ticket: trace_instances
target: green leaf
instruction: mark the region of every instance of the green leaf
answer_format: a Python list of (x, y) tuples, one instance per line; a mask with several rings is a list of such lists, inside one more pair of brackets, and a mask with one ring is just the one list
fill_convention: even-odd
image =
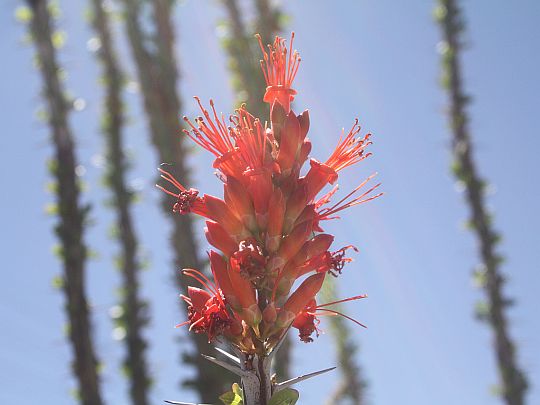
[(65, 32), (63, 31), (55, 31), (52, 35), (51, 40), (53, 45), (55, 49), (60, 49), (65, 45), (66, 39), (67, 37)]
[(299, 398), (299, 392), (294, 389), (288, 388), (275, 393), (272, 397), (268, 405), (295, 405)]
[(31, 20), (32, 16), (32, 10), (28, 7), (24, 6), (20, 6), (16, 8), (15, 13), (15, 17), (18, 22), (23, 23), (27, 23)]
[(232, 392), (241, 397), (243, 397), (243, 391), (241, 387), (237, 383), (233, 383), (232, 388)]
[(241, 388), (235, 383), (232, 387), (232, 391), (227, 392), (221, 395), (219, 398), (225, 405), (243, 405), (243, 397)]

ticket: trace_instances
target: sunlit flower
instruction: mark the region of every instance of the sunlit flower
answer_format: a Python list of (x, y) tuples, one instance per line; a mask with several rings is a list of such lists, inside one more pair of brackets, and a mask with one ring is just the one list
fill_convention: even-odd
[[(371, 144), (370, 135), (360, 136), (358, 121), (339, 139), (335, 148), (324, 162), (310, 157), (311, 143), (307, 135), (310, 125), (309, 113), (296, 114), (290, 108), (296, 92), (292, 87), (300, 62), (299, 54), (286, 46), (286, 41), (278, 37), (266, 50), (262, 45), (263, 57), (261, 63), (267, 86), (264, 101), (270, 104), (270, 117), (256, 117), (249, 113), (248, 106), (243, 105), (230, 117), (219, 114), (212, 99), (208, 110), (196, 97), (202, 115), (192, 120), (184, 118), (189, 128), (183, 131), (196, 143), (214, 156), (213, 167), (223, 184), (223, 198), (204, 194), (177, 181), (164, 167), (160, 168), (161, 175), (167, 184), (159, 187), (172, 197), (172, 211), (177, 215), (196, 214), (206, 219), (205, 236), (214, 249), (208, 253), (214, 282), (195, 270), (184, 270), (186, 274), (197, 280), (203, 288), (189, 287), (187, 296), (181, 296), (188, 305), (188, 319), (185, 323), (194, 332), (207, 334), (210, 341), (223, 336), (243, 352), (265, 355), (283, 336), (291, 326), (299, 330), (301, 341), (312, 341), (312, 333), (318, 334), (319, 315), (337, 315), (353, 319), (328, 307), (335, 304), (364, 297), (360, 296), (316, 306), (316, 297), (328, 274), (337, 277), (351, 260), (346, 253), (357, 248), (350, 246), (332, 250), (334, 237), (323, 230), (324, 221), (338, 218), (337, 214), (346, 209), (378, 197), (372, 193), (379, 185), (365, 189), (372, 175), (344, 197), (334, 203), (340, 171), (367, 158), (366, 148)], [(324, 188), (332, 183), (335, 187), (319, 197)], [(308, 160), (310, 169), (301, 171)]]

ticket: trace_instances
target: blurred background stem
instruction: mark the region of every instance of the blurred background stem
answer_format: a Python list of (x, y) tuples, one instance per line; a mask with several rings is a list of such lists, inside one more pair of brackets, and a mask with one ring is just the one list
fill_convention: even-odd
[(56, 233), (60, 241), (60, 254), (63, 265), (62, 289), (65, 295), (65, 305), (68, 321), (68, 334), (73, 355), (73, 369), (78, 386), (77, 396), (83, 405), (102, 405), (98, 372), (98, 363), (94, 348), (88, 304), (86, 297), (86, 289), (85, 270), (88, 252), (84, 242), (84, 234), (85, 222), (89, 208), (80, 202), (80, 185), (76, 173), (78, 163), (75, 150), (75, 141), (68, 119), (71, 107), (65, 95), (65, 90), (59, 77), (60, 69), (53, 40), (54, 30), (51, 14), (53, 7), (45, 0), (26, 0), (31, 10), (30, 29), (35, 47), (43, 84), (43, 94), (48, 110), (48, 121), (55, 156), (51, 164), (51, 170), (56, 182), (55, 187), (59, 220), (55, 228)]
[(493, 335), (494, 348), (500, 379), (500, 393), (507, 405), (524, 405), (527, 388), (526, 377), (518, 365), (515, 344), (510, 335), (506, 310), (513, 301), (506, 297), (503, 291), (505, 280), (500, 268), (503, 261), (496, 249), (501, 237), (494, 228), (492, 216), (488, 212), (485, 201), (486, 183), (480, 176), (473, 154), (473, 146), (469, 126), (469, 117), (467, 111), (467, 105), (470, 99), (464, 90), (461, 66), (461, 54), (465, 24), (458, 0), (439, 0), (435, 13), (442, 32), (443, 41), (441, 45), (443, 78), (443, 85), (449, 97), (449, 117), (452, 136), (453, 170), (456, 179), (465, 186), (465, 200), (470, 212), (469, 224), (476, 239), (481, 265), (475, 274), (476, 281), (484, 290), (487, 302), (480, 307), (481, 311), (478, 315), (490, 325)]
[(134, 195), (126, 183), (126, 177), (129, 164), (124, 149), (123, 130), (125, 115), (122, 93), (124, 78), (114, 47), (110, 26), (110, 17), (105, 8), (102, 0), (91, 0), (92, 24), (100, 44), (97, 56), (102, 65), (102, 77), (105, 87), (105, 96), (102, 117), (102, 128), (106, 145), (106, 167), (105, 182), (112, 194), (112, 203), (116, 216), (116, 234), (121, 247), (121, 252), (118, 257), (119, 268), (122, 276), (120, 315), (116, 318), (117, 326), (125, 330), (125, 342), (127, 353), (124, 360), (124, 369), (129, 379), (129, 390), (132, 403), (136, 405), (147, 405), (150, 379), (145, 358), (146, 342), (142, 334), (142, 329), (147, 322), (146, 303), (140, 299), (139, 278), (141, 264), (138, 255), (139, 243), (133, 223), (131, 208)]
[[(334, 391), (326, 403), (328, 405), (334, 405), (349, 403), (353, 405), (364, 405), (367, 403), (365, 399), (365, 392), (367, 387), (367, 383), (364, 379), (362, 370), (358, 364), (357, 359), (359, 347), (353, 338), (354, 334), (347, 322), (345, 318), (338, 316), (329, 316), (328, 320), (330, 332), (334, 340), (336, 353), (339, 366), (337, 371), (340, 373), (341, 377)], [(334, 277), (327, 277), (321, 291), (321, 295), (325, 302), (333, 302), (338, 300), (336, 283)], [(331, 308), (341, 312), (340, 306), (336, 305)]]
[[(166, 0), (155, 0), (151, 2), (136, 0), (121, 0), (128, 39), (136, 67), (150, 134), (151, 141), (155, 148), (158, 162), (169, 164), (168, 170), (183, 184), (189, 187), (191, 185), (186, 161), (187, 153), (180, 127), (181, 103), (177, 88), (179, 79), (177, 62), (174, 52), (175, 37), (171, 19), (173, 14), (173, 2)], [(188, 280), (179, 270), (185, 268), (203, 269), (205, 264), (199, 257), (199, 250), (192, 224), (192, 217), (188, 215), (172, 215), (172, 201), (165, 193), (162, 198), (162, 208), (166, 217), (172, 219), (172, 227), (170, 239), (174, 254), (173, 274), (179, 293), (187, 292)], [(199, 353), (207, 353), (210, 349), (205, 337), (190, 332), (187, 338), (193, 343), (194, 349), (189, 353), (183, 352), (182, 360), (194, 365), (195, 374), (192, 379), (184, 381), (184, 385), (195, 389), (202, 402), (212, 402), (224, 391), (227, 384), (231, 381), (229, 376), (216, 369), (201, 357)], [(150, 27), (152, 32), (149, 36), (141, 27)], [(185, 312), (184, 305), (180, 301), (183, 315)], [(148, 17), (143, 21), (143, 14)]]

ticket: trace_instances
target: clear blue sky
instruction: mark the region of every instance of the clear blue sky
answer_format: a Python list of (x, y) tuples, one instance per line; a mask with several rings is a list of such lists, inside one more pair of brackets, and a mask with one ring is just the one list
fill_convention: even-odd
[[(488, 328), (472, 319), (474, 305), (483, 295), (472, 286), (470, 274), (477, 261), (473, 237), (461, 227), (468, 214), (449, 172), (448, 133), (444, 113), (446, 99), (438, 84), (439, 58), (435, 47), (441, 36), (431, 17), (433, 1), (362, 1), (336, 2), (288, 1), (285, 10), (291, 18), (288, 30), (295, 29), (303, 62), (297, 78), (297, 109), (310, 108), (314, 156), (325, 158), (343, 128), (358, 116), (365, 130), (375, 133), (372, 159), (344, 172), (341, 189), (346, 190), (376, 170), (387, 194), (379, 200), (343, 213), (344, 220), (331, 224), (338, 243), (355, 244), (361, 251), (339, 281), (342, 296), (368, 293), (370, 299), (348, 305), (347, 312), (369, 326), (367, 330), (357, 329), (356, 339), (361, 346), (358, 358), (368, 378), (370, 404), (483, 405), (498, 403), (489, 391), (496, 378)], [(44, 214), (44, 207), (54, 199), (45, 189), (49, 179), (45, 162), (51, 154), (45, 126), (34, 115), (42, 105), (38, 93), (41, 84), (32, 65), (33, 48), (21, 45), (24, 29), (14, 21), (13, 12), (19, 1), (7, 0), (0, 5), (0, 52), (3, 56), (0, 79), (0, 112), (2, 120), (0, 185), (4, 191), (0, 202), (1, 248), (3, 281), (0, 285), (0, 404), (74, 404), (70, 391), (75, 385), (69, 370), (70, 352), (64, 337), (63, 296), (51, 287), (51, 279), (60, 272), (60, 263), (52, 256), (54, 220)], [(511, 278), (505, 291), (519, 302), (510, 312), (511, 332), (519, 346), (519, 359), (530, 377), (529, 404), (540, 402), (540, 327), (537, 314), (540, 271), (540, 192), (538, 152), (540, 148), (540, 58), (538, 50), (540, 3), (532, 0), (511, 3), (499, 1), (464, 2), (470, 48), (464, 57), (465, 85), (475, 100), (470, 109), (479, 170), (494, 186), (488, 202), (504, 238), (501, 250), (508, 260), (503, 269)], [(71, 93), (86, 100), (87, 108), (71, 116), (81, 164), (86, 168), (84, 200), (93, 203), (92, 224), (85, 241), (99, 255), (88, 264), (88, 277), (97, 352), (105, 366), (102, 377), (104, 396), (110, 404), (127, 404), (126, 380), (118, 372), (124, 347), (111, 337), (113, 325), (107, 312), (117, 301), (118, 275), (110, 263), (117, 246), (106, 234), (114, 216), (102, 204), (108, 195), (98, 181), (103, 174), (98, 164), (103, 145), (99, 132), (101, 89), (96, 83), (99, 69), (85, 45), (92, 35), (83, 19), (85, 1), (62, 1), (61, 28), (68, 32), (68, 43), (61, 53)], [(179, 313), (167, 240), (168, 224), (156, 207), (160, 195), (153, 185), (158, 163), (149, 145), (138, 93), (125, 93), (132, 124), (125, 131), (135, 164), (129, 182), (140, 187), (142, 201), (135, 207), (136, 226), (150, 264), (142, 283), (144, 297), (151, 303), (152, 324), (145, 333), (150, 341), (149, 359), (156, 382), (151, 399), (157, 405), (164, 399), (194, 400), (193, 394), (178, 391), (178, 378), (190, 372), (179, 367), (177, 338), (185, 333), (172, 327), (184, 317)], [(215, 27), (216, 21), (224, 15), (218, 1), (183, 1), (175, 15), (185, 114), (196, 112), (190, 96), (213, 97), (224, 112), (230, 111), (233, 97)], [(294, 368), (300, 373), (335, 365), (331, 336), (323, 335), (313, 345), (298, 344)], [(192, 157), (194, 185), (208, 193), (218, 193), (220, 187), (210, 170), (208, 153), (196, 152)], [(334, 386), (337, 374), (329, 374), (301, 385), (301, 404), (320, 404)], [(123, 41), (122, 52), (129, 56)]]

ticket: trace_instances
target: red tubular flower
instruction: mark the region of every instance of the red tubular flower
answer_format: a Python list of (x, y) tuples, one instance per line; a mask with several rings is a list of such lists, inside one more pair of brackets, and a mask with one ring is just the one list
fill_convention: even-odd
[(262, 250), (255, 239), (250, 238), (240, 242), (238, 246), (238, 250), (233, 253), (231, 257), (231, 266), (237, 269), (243, 277), (252, 280), (256, 280), (262, 277), (267, 258), (264, 255)]
[(219, 288), (207, 278), (198, 271), (191, 269), (185, 269), (184, 274), (191, 276), (202, 284), (208, 291), (194, 287), (188, 287), (188, 296), (181, 295), (181, 298), (188, 304), (188, 320), (178, 325), (178, 327), (188, 324), (195, 333), (206, 333), (210, 342), (217, 336), (222, 334), (233, 325), (232, 318), (227, 310), (225, 301), (222, 297)]
[[(272, 45), (268, 45), (268, 52), (266, 52), (262, 43), (261, 37), (257, 35), (263, 56), (264, 60), (260, 62), (267, 86), (264, 101), (268, 103), (272, 106), (276, 101), (280, 103), (287, 112), (290, 111), (290, 104), (297, 93), (291, 86), (298, 70), (301, 58), (298, 53), (291, 50), (287, 50), (284, 39), (277, 37)], [(290, 47), (292, 48), (294, 37), (294, 32), (291, 35)]]
[(159, 185), (156, 186), (161, 189), (161, 190), (177, 199), (173, 207), (173, 212), (175, 213), (184, 214), (193, 212), (194, 213), (203, 216), (208, 217), (208, 213), (206, 207), (202, 198), (198, 197), (199, 191), (193, 188), (187, 189), (175, 179), (173, 175), (161, 168), (157, 169), (161, 172), (161, 177), (171, 184), (177, 189), (177, 193), (171, 191)]
[[(331, 235), (327, 234), (320, 234), (305, 242), (300, 250), (285, 266), (278, 276), (274, 288), (273, 295), (279, 297), (289, 294), (291, 288), (295, 280), (300, 276), (308, 272), (301, 272), (313, 262), (312, 258), (316, 258), (326, 253), (335, 238)], [(320, 264), (315, 267), (309, 270), (313, 270), (320, 267)]]
[(273, 190), (272, 173), (267, 169), (259, 169), (257, 170), (252, 170), (247, 173), (249, 177), (248, 189), (251, 194), (253, 199), (257, 223), (262, 230), (266, 229), (268, 218), (268, 206)]
[(209, 257), (212, 273), (217, 283), (220, 287), (222, 292), (230, 306), (237, 312), (241, 312), (242, 308), (239, 297), (238, 297), (230, 279), (226, 261), (223, 258), (220, 254), (214, 251), (210, 251), (208, 255)]
[(315, 331), (317, 338), (319, 335), (320, 330), (317, 326), (321, 323), (318, 317), (322, 315), (335, 316), (341, 316), (365, 328), (365, 325), (354, 319), (338, 311), (326, 308), (326, 307), (350, 301), (366, 298), (366, 295), (361, 295), (320, 305), (317, 305), (315, 299), (311, 300), (302, 311), (299, 312), (292, 324), (293, 327), (299, 330), (299, 336), (302, 341), (306, 343), (314, 342), (311, 336)]
[(241, 240), (249, 234), (243, 224), (235, 214), (223, 200), (209, 195), (204, 195), (203, 199), (208, 213), (209, 218), (221, 224), (224, 229), (234, 238)]
[(277, 251), (281, 243), (286, 201), (280, 189), (276, 188), (273, 193), (269, 203), (268, 214), (268, 224), (265, 245), (269, 253), (273, 253)]
[(276, 321), (276, 324), (280, 327), (288, 327), (296, 317), (316, 295), (322, 287), (326, 273), (318, 273), (307, 278), (288, 299), (278, 314)]
[[(360, 129), (357, 120), (347, 134), (343, 134), (326, 162), (310, 158), (311, 142), (308, 137), (310, 119), (308, 110), (297, 116), (290, 106), (297, 92), (291, 87), (300, 63), (299, 54), (287, 48), (283, 39), (278, 37), (266, 50), (260, 43), (263, 54), (262, 66), (267, 86), (264, 101), (270, 104), (270, 117), (256, 117), (249, 113), (247, 106), (243, 105), (228, 119), (218, 112), (212, 100), (208, 109), (196, 98), (201, 114), (193, 120), (183, 118), (187, 124), (185, 134), (197, 144), (212, 153), (217, 176), (223, 182), (224, 198), (199, 194), (198, 190), (185, 187), (161, 167), (161, 176), (168, 184), (158, 187), (175, 199), (171, 203), (174, 213), (183, 214), (193, 213), (206, 218), (205, 236), (215, 250), (208, 252), (214, 283), (194, 269), (183, 272), (202, 284), (203, 288), (189, 287), (184, 299), (188, 305), (188, 325), (196, 333), (207, 333), (209, 340), (223, 336), (244, 353), (266, 356), (291, 325), (299, 330), (301, 341), (311, 341), (312, 333), (318, 333), (318, 315), (344, 315), (326, 307), (335, 303), (317, 305), (315, 299), (327, 274), (338, 276), (346, 263), (352, 260), (345, 255), (350, 246), (335, 250), (331, 248), (334, 237), (323, 230), (324, 221), (336, 218), (342, 210), (379, 197), (373, 193), (378, 184), (364, 191), (371, 176), (343, 198), (334, 203), (340, 170), (366, 159), (370, 136), (359, 137)], [(310, 164), (306, 174), (301, 176), (302, 167), (309, 158)], [(317, 197), (328, 184), (337, 184), (331, 190)], [(298, 288), (292, 288), (301, 276), (305, 278)]]
[(300, 124), (299, 121), (294, 112), (289, 112), (282, 130), (281, 140), (279, 146), (279, 152), (277, 157), (277, 161), (283, 174), (288, 176), (297, 158), (298, 152), (302, 144)]
[(253, 204), (250, 197), (242, 183), (231, 176), (228, 176), (224, 185), (224, 198), (225, 202), (235, 213), (237, 217), (241, 219), (245, 226), (251, 231), (255, 231), (257, 226)]
[(212, 221), (206, 221), (205, 235), (209, 243), (216, 248), (220, 250), (227, 256), (231, 255), (237, 250), (238, 245), (225, 230), (219, 223)]

